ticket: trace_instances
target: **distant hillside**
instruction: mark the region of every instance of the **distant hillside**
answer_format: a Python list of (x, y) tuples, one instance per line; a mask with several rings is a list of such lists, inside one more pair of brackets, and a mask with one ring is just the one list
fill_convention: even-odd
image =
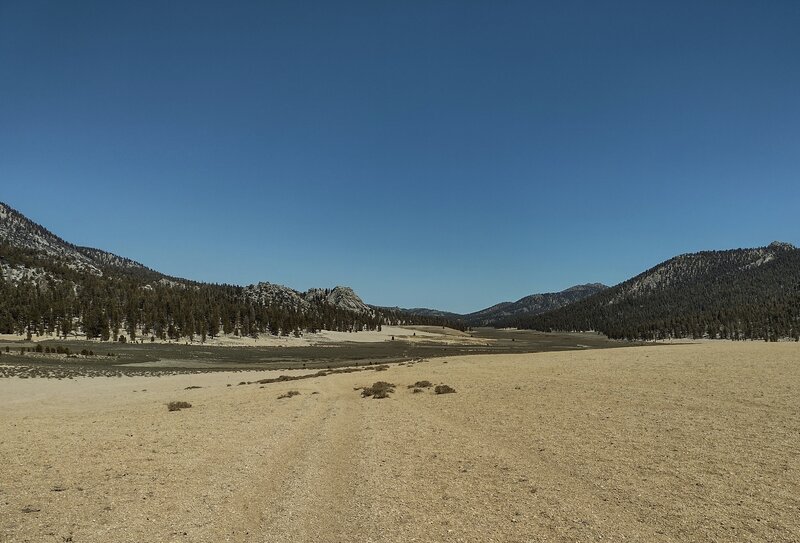
[(448, 319), (452, 321), (460, 321), (470, 327), (483, 326), (506, 326), (516, 322), (517, 317), (531, 315), (535, 315), (559, 308), (583, 299), (607, 288), (604, 284), (597, 283), (577, 285), (560, 292), (552, 293), (532, 294), (514, 302), (502, 302), (485, 309), (467, 314), (461, 314), (425, 308), (402, 309), (394, 308), (403, 313), (421, 317)]
[(383, 307), (380, 309), (390, 310), (398, 313), (433, 319), (444, 319), (463, 320), (464, 315), (440, 310), (425, 308), (417, 308)]
[(71, 244), (7, 205), (0, 202), (0, 333), (84, 335), (88, 338), (115, 339), (122, 335), (128, 340), (149, 337), (178, 339), (231, 334), (253, 336), (263, 333), (282, 334), (299, 334), (306, 330), (348, 330), (375, 329), (386, 323), (415, 322), (412, 316), (379, 311), (365, 304), (351, 288), (314, 289), (301, 293), (284, 286), (265, 283), (244, 287), (203, 283), (164, 275), (130, 259), (97, 249)]
[(664, 262), (622, 283), (574, 304), (540, 315), (516, 319), (515, 324), (521, 327), (542, 330), (597, 330), (613, 338), (643, 339), (700, 337), (741, 339), (750, 338), (769, 339), (800, 338), (800, 250), (787, 243), (775, 242), (766, 247), (704, 252), (680, 255)]
[(488, 326), (501, 325), (513, 322), (514, 320), (525, 316), (536, 315), (572, 304), (609, 288), (601, 283), (593, 283), (591, 284), (577, 285), (560, 292), (529, 295), (515, 302), (504, 302), (488, 308), (464, 316), (465, 321), (474, 326)]
[(8, 246), (35, 254), (42, 258), (47, 258), (52, 265), (62, 265), (70, 269), (99, 276), (103, 275), (103, 268), (110, 266), (131, 269), (151, 271), (142, 265), (128, 259), (124, 259), (113, 254), (95, 249), (78, 247), (64, 240), (43, 227), (35, 223), (20, 213), (4, 203), (0, 203), (0, 241)]

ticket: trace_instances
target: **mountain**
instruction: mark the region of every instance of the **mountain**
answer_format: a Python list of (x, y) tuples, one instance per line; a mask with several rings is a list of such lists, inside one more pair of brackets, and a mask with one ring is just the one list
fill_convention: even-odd
[(650, 339), (683, 337), (708, 338), (759, 339), (800, 338), (800, 250), (788, 243), (774, 242), (765, 247), (684, 254), (668, 260), (624, 282), (576, 303), (536, 316), (518, 318), (513, 323), (518, 326), (540, 330), (594, 330), (602, 332), (613, 338)]
[(416, 308), (412, 309), (403, 310), (411, 314), (418, 315), (426, 317), (439, 318), (452, 318), (459, 319), (463, 320), (463, 315), (445, 311), (433, 309), (423, 308)]
[(46, 258), (52, 265), (62, 265), (74, 271), (102, 276), (105, 270), (122, 270), (129, 273), (139, 273), (153, 276), (158, 278), (165, 277), (137, 262), (101, 250), (85, 247), (80, 247), (65, 241), (42, 226), (35, 223), (5, 203), (0, 202), (0, 242), (11, 247), (35, 254), (42, 258)]
[(458, 314), (427, 308), (397, 309), (401, 312), (420, 317), (431, 317), (462, 321), (469, 326), (504, 326), (520, 316), (535, 315), (556, 309), (583, 299), (602, 291), (608, 287), (600, 283), (590, 283), (592, 284), (577, 285), (560, 292), (550, 293), (532, 294), (514, 302), (502, 302), (485, 309), (466, 314)]
[(505, 302), (465, 315), (421, 308), (407, 310), (368, 306), (348, 287), (299, 291), (266, 282), (245, 286), (210, 284), (167, 276), (127, 258), (95, 248), (81, 247), (68, 242), (0, 202), (0, 333), (84, 335), (88, 338), (114, 339), (213, 337), (221, 333), (255, 336), (261, 333), (300, 335), (303, 330), (348, 330), (375, 329), (384, 324), (430, 324), (455, 326), (515, 326), (540, 330), (596, 330), (613, 338), (640, 339), (695, 337), (775, 340), (788, 337), (800, 340), (800, 250), (788, 243), (775, 242), (765, 247), (684, 254), (668, 260), (610, 289), (598, 283), (574, 286), (561, 292), (530, 295), (515, 302)]
[(577, 285), (560, 292), (529, 295), (515, 302), (503, 302), (482, 310), (465, 315), (464, 320), (474, 326), (488, 326), (501, 324), (523, 316), (536, 315), (560, 308), (576, 302), (609, 288), (601, 283), (590, 283), (592, 284)]
[(374, 310), (365, 304), (351, 287), (337, 286), (332, 289), (313, 288), (303, 293), (287, 287), (266, 282), (261, 282), (255, 285), (244, 287), (244, 294), (246, 298), (261, 304), (292, 308), (298, 310), (307, 310), (315, 305), (326, 304), (343, 310), (366, 314), (373, 314)]
[(244, 287), (210, 284), (167, 276), (130, 259), (98, 249), (78, 246), (66, 241), (4, 203), (0, 203), (0, 333), (84, 335), (88, 338), (115, 339), (122, 335), (128, 340), (147, 336), (172, 339), (215, 336), (220, 333), (246, 335), (300, 333), (304, 330), (332, 329), (345, 330), (374, 329), (384, 323), (410, 320), (406, 315), (386, 315), (364, 303), (351, 288), (340, 286), (330, 289), (312, 289), (301, 293), (287, 287), (264, 282)]

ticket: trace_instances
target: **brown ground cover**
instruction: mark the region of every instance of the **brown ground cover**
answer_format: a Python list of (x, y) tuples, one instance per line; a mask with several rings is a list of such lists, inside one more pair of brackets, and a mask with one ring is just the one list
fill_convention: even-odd
[[(374, 372), (344, 373), (287, 382), (257, 383), (287, 371), (63, 380), (0, 378), (0, 542), (211, 541), (800, 541), (800, 347), (796, 344), (712, 342), (693, 344), (530, 354), (486, 355), (434, 359)], [(360, 387), (371, 385), (378, 377), (397, 386), (395, 392), (380, 401), (362, 397)], [(436, 395), (431, 386), (416, 394), (409, 386), (423, 380), (452, 386), (458, 393)], [(192, 408), (169, 412), (167, 403), (188, 401)], [(277, 398), (292, 389), (300, 393), (289, 400)], [(249, 385), (237, 386), (245, 374)]]

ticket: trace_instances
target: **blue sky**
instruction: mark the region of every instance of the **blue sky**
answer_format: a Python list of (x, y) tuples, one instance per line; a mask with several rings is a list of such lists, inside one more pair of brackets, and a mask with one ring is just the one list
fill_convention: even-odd
[(470, 311), (537, 292), (556, 291), (583, 282), (617, 283), (682, 252), (764, 245), (775, 239), (800, 244), (800, 2), (661, 2), (49, 2), (0, 0), (0, 199), (70, 241), (129, 256), (165, 273), (199, 280), (244, 284), (266, 279), (302, 290), (314, 286), (351, 285), (368, 303)]

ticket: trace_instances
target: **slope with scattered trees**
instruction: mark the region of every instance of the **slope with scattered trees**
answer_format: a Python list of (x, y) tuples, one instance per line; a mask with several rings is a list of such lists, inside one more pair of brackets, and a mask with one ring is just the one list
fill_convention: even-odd
[(767, 247), (703, 252), (678, 256), (654, 267), (631, 279), (584, 300), (544, 314), (510, 321), (505, 324), (539, 330), (595, 330), (620, 339), (709, 338), (778, 340), (787, 338), (800, 339), (800, 250), (789, 244), (776, 242)]
[(223, 334), (255, 337), (260, 334), (300, 335), (304, 331), (332, 330), (351, 331), (380, 329), (383, 323), (406, 324), (429, 323), (429, 319), (393, 311), (384, 311), (368, 306), (349, 288), (313, 289), (303, 294), (284, 286), (262, 283), (245, 287), (204, 283), (166, 276), (132, 260), (96, 249), (76, 246), (65, 241), (6, 205), (0, 202), (0, 333), (70, 336), (76, 334), (107, 340), (194, 339), (203, 340)]

